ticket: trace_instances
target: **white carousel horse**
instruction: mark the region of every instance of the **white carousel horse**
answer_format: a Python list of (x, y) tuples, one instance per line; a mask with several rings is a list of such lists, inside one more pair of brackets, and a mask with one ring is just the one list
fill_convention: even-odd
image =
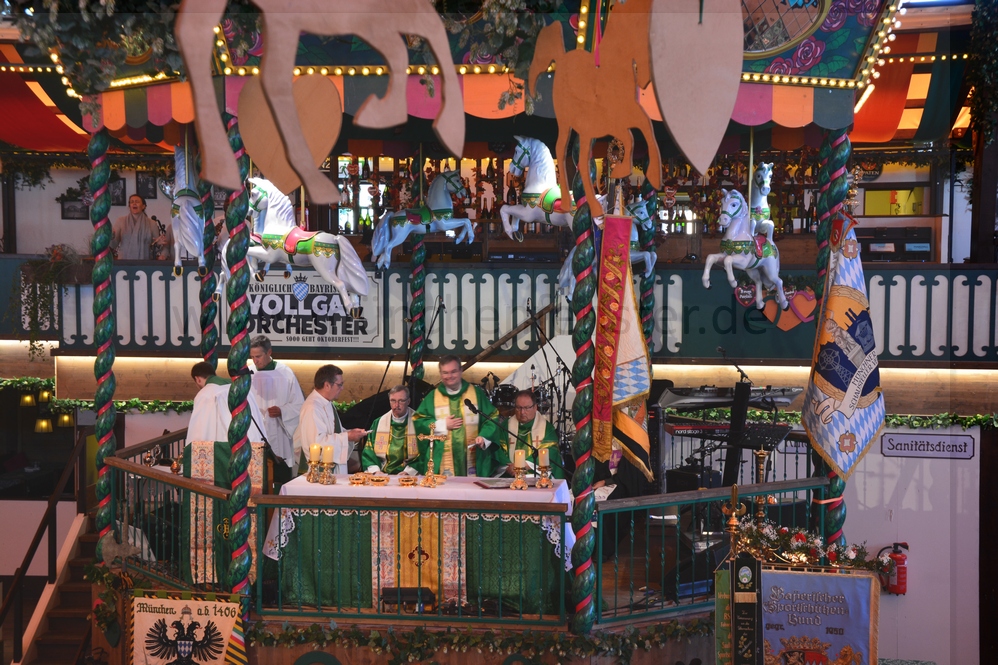
[[(259, 282), (266, 276), (271, 263), (285, 263), (285, 279), (290, 277), (293, 265), (311, 265), (325, 281), (334, 287), (349, 308), (359, 307), (359, 296), (366, 296), (369, 291), (369, 283), (366, 269), (349, 240), (343, 237), (323, 232), (310, 232), (300, 228), (295, 221), (294, 208), (289, 199), (266, 179), (251, 178), (246, 182), (250, 189), (250, 205), (248, 217), (251, 239), (246, 261)], [(228, 239), (221, 248), (223, 270), (219, 285), (219, 293), (230, 275), (225, 258)], [(257, 262), (264, 264), (257, 270)]]
[(171, 214), (174, 239), (174, 264), (173, 275), (179, 277), (184, 273), (181, 264), (181, 249), (198, 260), (198, 272), (202, 277), (207, 273), (203, 248), (204, 217), (200, 197), (197, 192), (196, 176), (191, 167), (192, 157), (184, 146), (175, 146), (175, 177), (173, 183), (161, 182), (160, 188), (173, 202)]
[(458, 171), (448, 171), (442, 173), (433, 180), (427, 191), (425, 204), (418, 208), (396, 211), (386, 211), (374, 229), (372, 240), (372, 251), (373, 259), (380, 270), (390, 268), (392, 251), (404, 242), (410, 233), (424, 234), (428, 232), (435, 232), (461, 229), (455, 238), (455, 245), (464, 241), (470, 244), (474, 240), (475, 228), (469, 218), (453, 218), (453, 205), (451, 193), (463, 198), (467, 197), (467, 191)]
[[(657, 252), (642, 250), (639, 244), (639, 228), (647, 230), (654, 224), (654, 218), (649, 214), (647, 202), (642, 199), (625, 206), (626, 213), (634, 219), (630, 239), (630, 260), (632, 264), (639, 263), (644, 263), (643, 277), (647, 278), (653, 273), (657, 258)], [(557, 288), (570, 300), (573, 296), (576, 283), (572, 267), (575, 248), (573, 247), (570, 251), (559, 273), (557, 280)]]
[(766, 236), (769, 241), (773, 241), (774, 224), (771, 218), (770, 208), (768, 202), (768, 196), (771, 191), (771, 182), (774, 164), (760, 162), (753, 173), (753, 185), (751, 194), (750, 209), (751, 230), (753, 235), (758, 234)]
[(758, 309), (764, 309), (763, 288), (776, 289), (777, 299), (782, 309), (787, 309), (788, 303), (779, 273), (780, 266), (778, 249), (772, 241), (764, 236), (752, 234), (748, 208), (742, 194), (735, 190), (722, 190), (723, 196), (718, 222), (725, 233), (720, 245), (721, 253), (708, 255), (702, 279), (705, 288), (710, 288), (710, 271), (715, 262), (721, 261), (726, 271), (729, 285), (733, 288), (738, 287), (733, 272), (733, 267), (745, 271), (756, 286), (756, 304)]
[(503, 205), (499, 211), (505, 231), (509, 237), (522, 241), (523, 237), (519, 230), (520, 222), (540, 222), (560, 227), (571, 228), (573, 219), (572, 211), (561, 211), (561, 190), (557, 183), (557, 175), (551, 153), (547, 146), (538, 139), (519, 136), (515, 136), (517, 143), (508, 172), (518, 177), (526, 171), (526, 179), (520, 197), (520, 203), (516, 205)]

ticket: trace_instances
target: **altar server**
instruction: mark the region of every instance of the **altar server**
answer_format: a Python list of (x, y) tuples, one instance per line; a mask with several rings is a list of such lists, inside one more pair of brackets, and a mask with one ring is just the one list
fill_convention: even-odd
[(334, 472), (341, 473), (347, 472), (348, 461), (355, 448), (355, 444), (367, 435), (369, 431), (359, 428), (343, 431), (338, 414), (332, 402), (341, 393), (344, 383), (343, 371), (335, 365), (323, 365), (315, 374), (313, 390), (305, 400), (300, 413), (299, 423), (293, 437), (294, 451), (294, 458), (299, 460), (299, 469), (303, 471), (307, 465), (306, 458), (311, 445), (317, 444), (324, 449), (328, 446), (332, 448), (332, 463), (338, 465)]
[[(432, 454), (435, 473), (459, 476), (489, 476), (503, 472), (508, 461), (497, 443), (498, 432), (495, 420), (499, 413), (482, 388), (463, 380), (461, 362), (457, 356), (445, 355), (439, 361), (441, 383), (425, 397), (416, 412), (415, 430), (420, 434), (434, 433), (446, 436), (445, 440), (433, 443)], [(426, 473), (429, 467), (430, 453), (430, 441), (420, 441), (419, 472)], [(467, 399), (477, 408), (477, 414), (464, 403)]]
[(409, 464), (415, 462), (419, 452), (413, 420), (414, 410), (409, 406), (410, 400), (408, 388), (403, 385), (396, 385), (388, 391), (390, 411), (376, 419), (372, 424), (361, 458), (361, 468), (370, 473), (400, 474), (417, 475), (417, 470)]
[[(526, 450), (526, 465), (530, 471), (536, 473), (538, 453), (530, 448), (547, 449), (551, 468), (551, 476), (555, 478), (565, 478), (558, 447), (558, 435), (556, 430), (543, 414), (538, 413), (535, 395), (527, 389), (516, 394), (514, 402), (515, 408), (514, 416), (509, 418), (506, 423), (507, 433), (501, 431), (509, 459), (513, 459), (517, 448)], [(512, 476), (513, 470), (511, 466), (508, 471)]]
[[(190, 421), (188, 426), (186, 442), (201, 441), (208, 442), (228, 442), (228, 431), (231, 420), (231, 415), (228, 403), (228, 397), (231, 381), (217, 376), (214, 368), (207, 362), (199, 362), (192, 367), (191, 376), (199, 387), (199, 392), (195, 397)], [(252, 418), (257, 423), (263, 423), (263, 417), (251, 392), (247, 400)], [(262, 442), (263, 438), (252, 420), (247, 435), (251, 442)]]
[(293, 435), (299, 423), (299, 417), (304, 401), (304, 395), (296, 377), (289, 367), (273, 360), (270, 340), (266, 336), (258, 335), (251, 339), (250, 357), (253, 363), (252, 391), (264, 415), (262, 424), (273, 452), (284, 464), (275, 464), (275, 481), (282, 485), (296, 475), (298, 458), (294, 453)]

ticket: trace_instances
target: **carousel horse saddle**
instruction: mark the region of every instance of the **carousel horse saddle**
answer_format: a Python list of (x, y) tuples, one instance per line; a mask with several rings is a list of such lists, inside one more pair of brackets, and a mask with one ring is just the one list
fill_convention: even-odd
[(757, 258), (763, 259), (767, 241), (767, 237), (763, 235), (755, 235), (754, 238), (755, 250), (755, 254)]
[(521, 202), (530, 207), (540, 207), (544, 212), (548, 214), (564, 212), (561, 205), (561, 191), (559, 186), (554, 186), (538, 194), (525, 194), (521, 195)]
[(318, 232), (310, 232), (295, 225), (284, 237), (283, 242), (283, 250), (291, 257), (300, 251), (303, 253), (308, 253), (307, 248), (300, 246), (311, 241)]

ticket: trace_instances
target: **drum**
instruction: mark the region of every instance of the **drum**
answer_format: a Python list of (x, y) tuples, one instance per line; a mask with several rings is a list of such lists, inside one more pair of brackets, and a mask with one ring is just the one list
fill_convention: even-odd
[(491, 394), (491, 401), (504, 416), (508, 416), (513, 413), (515, 404), (515, 398), (518, 390), (514, 385), (508, 384), (499, 384)]
[(534, 388), (532, 391), (539, 412), (546, 415), (550, 412), (552, 404), (552, 396), (549, 386), (541, 385)]

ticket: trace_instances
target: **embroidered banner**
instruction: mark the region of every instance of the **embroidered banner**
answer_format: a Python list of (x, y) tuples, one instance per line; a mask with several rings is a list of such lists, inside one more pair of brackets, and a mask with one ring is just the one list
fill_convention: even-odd
[(238, 596), (207, 594), (193, 598), (190, 593), (154, 592), (136, 590), (130, 606), (131, 643), (130, 662), (135, 665), (167, 665), (171, 663), (197, 663), (201, 665), (233, 663), (246, 663), (245, 652), (240, 640), (234, 639), (236, 634), (241, 634), (240, 607)]
[[(615, 408), (623, 407), (643, 400), (650, 390), (651, 376), (651, 365), (638, 314), (630, 263), (630, 237), (634, 221), (628, 217), (607, 216), (604, 225), (599, 266), (599, 281), (597, 297), (596, 358), (594, 374), (593, 431), (593, 456), (600, 461), (608, 461), (614, 436)], [(639, 422), (628, 416), (633, 423), (616, 422), (618, 427), (624, 426), (632, 439), (636, 437), (638, 446), (647, 450), (647, 433)]]
[(875, 341), (859, 248), (853, 228), (857, 222), (847, 215), (839, 215), (834, 221), (829, 243), (831, 247), (824, 302), (819, 320), (813, 354), (811, 376), (805, 395), (802, 420), (814, 447), (837, 475), (846, 480), (883, 428), (885, 408), (881, 391)]
[(863, 571), (808, 572), (788, 569), (762, 571), (763, 640), (765, 662), (790, 663), (844, 663), (860, 665), (877, 662), (877, 642), (880, 584), (874, 574)]

